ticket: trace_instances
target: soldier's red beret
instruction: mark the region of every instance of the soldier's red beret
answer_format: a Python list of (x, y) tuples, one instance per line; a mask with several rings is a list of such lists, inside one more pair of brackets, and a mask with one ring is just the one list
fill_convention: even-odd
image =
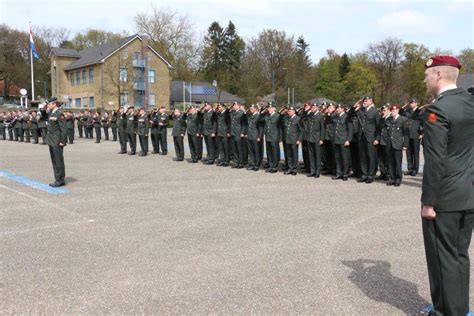
[(425, 65), (425, 68), (429, 68), (439, 66), (450, 66), (455, 67), (459, 69), (461, 69), (461, 65), (459, 61), (456, 57), (447, 55), (441, 55), (437, 56), (434, 56), (429, 59), (428, 60)]

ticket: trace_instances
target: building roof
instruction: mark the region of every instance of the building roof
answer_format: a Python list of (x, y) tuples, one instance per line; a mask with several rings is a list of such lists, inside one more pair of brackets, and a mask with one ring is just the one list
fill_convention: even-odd
[[(72, 49), (56, 48), (52, 49), (51, 53), (57, 56), (68, 57), (73, 57), (78, 58), (70, 64), (63, 69), (66, 70), (71, 70), (95, 64), (102, 63), (121, 48), (129, 44), (129, 43), (137, 38), (142, 42), (142, 38), (137, 34), (135, 34), (124, 38), (118, 41), (112, 42), (89, 48), (82, 50), (78, 52)], [(148, 48), (167, 64), (168, 68), (172, 65), (162, 57), (159, 53), (155, 51), (152, 47), (148, 46)]]
[[(241, 98), (228, 92), (223, 90), (219, 90), (210, 83), (206, 82), (184, 82), (185, 97), (184, 101), (189, 102), (189, 101), (194, 102), (200, 103), (207, 102), (214, 103), (218, 102), (229, 103), (235, 102), (244, 103), (245, 101)], [(170, 99), (171, 103), (176, 102), (183, 102), (183, 81), (171, 81), (171, 92)]]
[(460, 74), (458, 77), (457, 82), (457, 86), (462, 88), (466, 90), (474, 86), (474, 74), (470, 73), (466, 73), (468, 74)]
[(57, 56), (62, 57), (67, 57), (80, 58), (80, 54), (75, 50), (74, 49), (60, 48), (52, 48), (52, 49), (51, 53)]

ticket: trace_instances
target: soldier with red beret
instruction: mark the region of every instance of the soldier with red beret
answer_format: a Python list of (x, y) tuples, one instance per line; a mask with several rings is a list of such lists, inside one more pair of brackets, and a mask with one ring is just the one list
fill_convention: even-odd
[(421, 201), (421, 211), (424, 241), (433, 305), (429, 313), (433, 315), (466, 315), (469, 310), (469, 290), (470, 268), (468, 251), (474, 225), (474, 97), (455, 85), (461, 65), (454, 56), (437, 56), (429, 59), (425, 65), (425, 82), (428, 92), (436, 97), (434, 103), (425, 109), (423, 122), (424, 156), (425, 160)]

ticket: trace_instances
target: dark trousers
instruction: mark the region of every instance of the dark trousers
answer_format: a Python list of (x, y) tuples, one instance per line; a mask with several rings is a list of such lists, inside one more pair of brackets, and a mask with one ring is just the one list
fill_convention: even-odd
[(77, 125), (78, 129), (79, 138), (83, 138), (83, 125), (79, 125), (79, 124)]
[(196, 161), (197, 161), (199, 157), (198, 155), (199, 139), (198, 137), (194, 135), (188, 134), (188, 143), (190, 150), (191, 160)]
[[(88, 126), (86, 127), (86, 131), (87, 133), (86, 138), (93, 139), (93, 133), (94, 127), (92, 126)], [(100, 132), (100, 127), (99, 130)]]
[(15, 128), (13, 129), (14, 131), (14, 139), (15, 141), (19, 141), (20, 139), (20, 132), (19, 128)]
[(303, 140), (302, 143), (302, 153), (303, 157), (304, 169), (307, 171), (309, 171), (310, 167), (309, 156), (309, 143), (307, 140)]
[(122, 153), (126, 153), (127, 149), (127, 135), (125, 131), (121, 131), (118, 133), (119, 139), (119, 140), (121, 151)]
[(350, 146), (350, 168), (352, 171), (356, 176), (356, 177), (360, 177), (361, 175), (360, 159), (359, 148), (359, 143), (357, 142), (352, 142)]
[(347, 177), (349, 172), (349, 162), (350, 156), (349, 147), (342, 144), (334, 144), (334, 148), (336, 167), (336, 176), (339, 177)]
[(13, 141), (14, 138), (13, 133), (13, 129), (8, 128), (9, 140), (9, 141)]
[(249, 140), (248, 138), (247, 142), (248, 152), (248, 162), (249, 166), (254, 167), (259, 167), (260, 165), (261, 160), (260, 156), (259, 143), (258, 144), (256, 140)]
[[(161, 147), (161, 151), (163, 154), (167, 154), (167, 146), (168, 148), (167, 140), (167, 136), (166, 129), (164, 132), (160, 132), (158, 135), (158, 139), (159, 147)], [(202, 148), (202, 146), (200, 147)], [(202, 153), (202, 149), (201, 150)], [(201, 155), (202, 157), (202, 154)]]
[(310, 174), (313, 174), (318, 176), (320, 175), (322, 152), (320, 143), (308, 142), (308, 154), (309, 166), (308, 164)]
[(117, 128), (116, 126), (112, 126), (111, 128), (113, 137), (113, 141), (117, 141)]
[(20, 142), (24, 142), (24, 133), (25, 135), (24, 130), (23, 128), (19, 128), (18, 130), (19, 136), (19, 140)]
[(173, 137), (175, 150), (176, 156), (176, 158), (181, 160), (184, 159), (184, 147), (183, 136), (175, 136)]
[(134, 133), (127, 133), (127, 137), (131, 153), (134, 154), (136, 153), (136, 134)]
[(287, 152), (286, 150), (285, 157), (287, 157), (288, 163), (288, 171), (293, 172), (297, 172), (298, 166), (298, 147), (300, 147), (296, 144), (291, 144), (287, 143), (286, 146)]
[(143, 135), (139, 135), (139, 140), (142, 154), (147, 154), (148, 152), (148, 136)]
[(363, 134), (359, 143), (359, 149), (361, 165), (361, 173), (363, 178), (370, 178), (375, 176), (376, 172), (377, 163), (376, 150), (376, 146), (374, 146), (372, 142), (368, 142)]
[(469, 255), (468, 251), (474, 226), (474, 210), (467, 211), (447, 212), (437, 212), (436, 218), (433, 220), (422, 219), (423, 233), (432, 301), (433, 303), (436, 315), (467, 315), (469, 308), (469, 291), (470, 269)]
[(210, 135), (206, 135), (205, 134), (204, 139), (206, 145), (207, 157), (209, 162), (213, 162), (214, 161), (216, 157), (215, 150), (215, 137), (211, 137)]
[(336, 168), (335, 163), (335, 159), (334, 146), (332, 141), (330, 140), (324, 140), (324, 145), (323, 143), (324, 149), (324, 164), (323, 164), (326, 170), (330, 172), (331, 174), (335, 174), (335, 170)]
[(406, 152), (407, 163), (407, 167), (408, 171), (414, 172), (418, 173), (419, 169), (420, 144), (420, 140), (418, 139), (414, 139), (410, 138)]
[(154, 153), (158, 153), (159, 151), (159, 142), (158, 140), (159, 136), (157, 132), (156, 131), (152, 131), (151, 136), (151, 141)]
[(36, 143), (38, 143), (39, 139), (38, 134), (39, 134), (39, 130), (38, 128), (34, 128), (30, 131), (32, 131), (33, 142)]
[(107, 127), (103, 127), (103, 128), (105, 139), (106, 140), (108, 141), (109, 139), (109, 130), (108, 132), (109, 128)]
[(29, 129), (24, 129), (25, 135), (25, 142), (29, 142), (28, 143), (31, 141), (31, 130)]
[(389, 175), (389, 161), (388, 154), (389, 150), (388, 150), (387, 146), (379, 144), (376, 149), (377, 153), (377, 157), (379, 172), (380, 170), (380, 175), (385, 177)]
[(65, 180), (65, 169), (63, 153), (63, 147), (55, 147), (49, 146), (50, 155), (53, 167), (54, 176), (55, 178), (55, 182), (59, 183), (63, 183)]
[(95, 129), (96, 137), (96, 142), (100, 142), (101, 138), (101, 130), (100, 126), (95, 126), (94, 129)]
[(5, 127), (1, 127), (0, 130), (0, 135), (4, 141), (5, 139), (6, 141), (6, 129)]
[(200, 160), (202, 159), (203, 151), (203, 137), (201, 136), (199, 137), (197, 137), (197, 150), (198, 160)]
[(68, 128), (67, 131), (67, 136), (69, 144), (73, 144), (74, 140), (74, 138), (75, 130), (73, 129)]
[(279, 146), (279, 142), (266, 142), (266, 151), (268, 164), (270, 169), (272, 170), (276, 170), (278, 169), (279, 157), (279, 153), (280, 149)]
[(229, 151), (229, 138), (225, 136), (218, 136), (217, 139), (217, 144), (220, 160), (221, 162), (225, 163), (229, 163), (230, 158)]
[(41, 134), (43, 144), (47, 143), (46, 142), (47, 132), (47, 128), (45, 127), (42, 127), (38, 128), (38, 129), (40, 136)]
[(389, 168), (390, 178), (396, 182), (401, 182), (402, 180), (402, 150), (397, 150), (392, 147), (393, 148), (388, 148), (387, 153), (388, 151), (388, 164)]
[(248, 152), (248, 146), (247, 142), (248, 142), (247, 138), (242, 138), (241, 141), (242, 141), (241, 145), (242, 149), (242, 163), (245, 164), (243, 165), (248, 164), (248, 157), (249, 153)]
[(243, 164), (243, 160), (242, 143), (240, 136), (232, 136), (231, 140), (233, 156), (233, 159), (236, 164), (241, 165)]
[[(288, 168), (288, 147), (286, 142), (284, 140), (283, 143), (283, 149), (284, 159), (284, 163), (283, 168)], [(280, 160), (279, 158), (278, 161)]]

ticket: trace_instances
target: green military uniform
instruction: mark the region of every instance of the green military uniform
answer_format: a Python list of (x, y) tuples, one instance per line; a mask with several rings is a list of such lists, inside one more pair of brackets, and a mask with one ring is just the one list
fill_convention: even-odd
[(275, 173), (278, 171), (278, 167), (280, 155), (279, 156), (280, 148), (279, 144), (281, 137), (280, 122), (281, 124), (280, 115), (277, 113), (273, 113), (271, 114), (267, 114), (264, 119), (265, 124), (264, 127), (265, 140), (266, 144), (266, 149), (268, 164), (268, 170), (265, 172)]
[(109, 125), (110, 127), (109, 119), (108, 115), (104, 114), (101, 118), (101, 124), (104, 132), (105, 140), (108, 141), (109, 139)]
[(310, 177), (312, 176), (316, 178), (320, 177), (321, 164), (322, 156), (321, 141), (323, 141), (325, 133), (324, 115), (320, 111), (316, 112), (312, 112), (306, 116), (305, 133), (307, 134), (308, 146), (309, 174), (306, 176)]
[(117, 118), (115, 114), (115, 112), (112, 112), (111, 116), (109, 120), (110, 124), (110, 127), (112, 131), (113, 141), (117, 141)]
[(335, 174), (335, 159), (333, 142), (334, 134), (333, 121), (332, 119), (334, 114), (326, 113), (324, 118), (325, 130), (323, 149), (323, 165), (325, 169), (324, 174)]
[(343, 112), (339, 114), (337, 113), (332, 117), (333, 125), (333, 141), (334, 151), (336, 166), (336, 175), (332, 179), (341, 179), (347, 182), (349, 171), (349, 165), (350, 155), (349, 146), (345, 146), (346, 142), (351, 142), (353, 133), (352, 126), (350, 123), (349, 118), (347, 114)]
[(392, 117), (388, 118), (386, 144), (389, 171), (390, 175), (390, 179), (388, 185), (394, 184), (396, 186), (400, 186), (402, 179), (402, 151), (404, 147), (406, 148), (408, 141), (408, 137), (405, 126), (407, 118), (399, 115), (397, 118)]
[(47, 135), (46, 142), (49, 146), (50, 155), (53, 167), (55, 182), (49, 185), (53, 186), (61, 186), (65, 184), (65, 169), (63, 153), (63, 146), (65, 146), (67, 141), (67, 129), (66, 124), (65, 117), (61, 109), (57, 108), (47, 115), (46, 112), (43, 112), (44, 117), (48, 117), (48, 131)]
[(0, 116), (0, 137), (4, 140), (6, 140), (6, 134), (5, 121), (5, 117), (3, 113), (1, 113)]
[(139, 156), (146, 156), (148, 152), (148, 141), (149, 127), (149, 123), (148, 114), (144, 111), (139, 117), (138, 115), (137, 123), (137, 127), (136, 131), (138, 136), (139, 136), (139, 140), (141, 149)]
[(244, 134), (245, 127), (244, 123), (244, 113), (239, 110), (235, 110), (230, 112), (230, 127), (231, 143), (232, 147), (233, 157), (235, 164), (233, 168), (243, 168), (243, 162), (244, 156), (243, 158), (242, 143), (242, 136), (240, 136)]
[(128, 153), (127, 152), (127, 135), (126, 131), (127, 127), (127, 122), (126, 114), (124, 113), (120, 113), (120, 111), (119, 111), (115, 113), (114, 114), (115, 119), (116, 118), (118, 134), (118, 137), (120, 145), (121, 150), (117, 153), (122, 154)]
[(43, 117), (41, 110), (37, 115), (38, 125), (38, 133), (42, 138), (42, 145), (46, 145), (47, 131), (46, 121), (46, 117)]
[(293, 116), (289, 117), (285, 120), (285, 124), (284, 135), (285, 133), (284, 141), (286, 144), (286, 148), (285, 157), (288, 162), (288, 171), (284, 173), (287, 174), (296, 175), (298, 167), (298, 153), (299, 143), (301, 143), (302, 132), (300, 124), (300, 117), (295, 114)]
[(164, 112), (160, 114), (158, 114), (158, 141), (160, 148), (161, 146), (161, 151), (159, 154), (163, 155), (167, 155), (167, 147), (168, 149), (167, 142), (167, 128), (169, 121), (169, 115)]
[(77, 125), (79, 136), (79, 138), (83, 138), (83, 123), (82, 118), (83, 114), (81, 113), (75, 118), (77, 121)]
[(37, 115), (33, 116), (33, 114), (30, 119), (31, 125), (31, 129), (32, 133), (33, 141), (34, 144), (38, 144), (39, 139), (38, 130), (38, 119)]
[(202, 125), (200, 121), (199, 117), (197, 113), (190, 113), (186, 115), (187, 134), (188, 136), (188, 143), (190, 150), (191, 158), (190, 162), (194, 163), (198, 162), (199, 158), (199, 140), (197, 136), (199, 134), (201, 134), (202, 129)]
[(205, 163), (209, 165), (214, 164), (214, 160), (216, 159), (216, 142), (215, 142), (217, 131), (217, 122), (215, 113), (212, 109), (207, 111), (202, 114), (203, 121), (203, 125), (202, 127), (203, 131), (203, 135), (206, 146), (207, 154), (207, 159)]
[[(93, 127), (94, 127), (96, 135), (96, 142), (94, 143), (100, 143), (101, 139), (101, 116), (96, 113), (92, 118)], [(92, 133), (91, 134), (92, 136)]]
[(260, 146), (262, 146), (263, 136), (263, 132), (262, 119), (261, 115), (257, 112), (253, 113), (249, 113), (247, 116), (247, 122), (245, 130), (245, 135), (247, 140), (248, 154), (249, 159), (248, 160), (249, 167), (247, 169), (249, 170), (258, 171), (260, 167), (262, 161)]
[(184, 151), (184, 141), (183, 143), (184, 136), (186, 132), (186, 114), (181, 113), (179, 116), (175, 116), (175, 114), (172, 118), (173, 120), (173, 126), (172, 133), (174, 144), (176, 156), (176, 161), (183, 161), (184, 159), (185, 152)]
[(73, 144), (74, 140), (75, 132), (75, 120), (73, 116), (72, 115), (68, 115), (66, 118), (67, 136), (69, 144)]
[(130, 155), (135, 155), (136, 151), (136, 138), (137, 118), (133, 111), (126, 115), (126, 121), (127, 119), (126, 128), (127, 138), (130, 148)]
[(466, 315), (469, 307), (469, 290), (470, 268), (468, 251), (474, 224), (474, 98), (461, 88), (444, 91), (438, 95), (434, 104), (428, 107), (424, 114), (423, 128), (424, 136), (424, 153), (425, 163), (424, 168), (421, 201), (423, 205), (433, 206), (436, 212), (436, 217), (433, 221), (423, 218), (423, 231), (432, 299), (436, 315)]
[(22, 123), (22, 131), (23, 129), (22, 138), (24, 133), (25, 141), (25, 142), (29, 143), (30, 141), (30, 134), (29, 117), (29, 113), (25, 113), (23, 116)]
[(228, 109), (223, 109), (217, 113), (217, 146), (219, 154), (219, 159), (218, 166), (222, 166), (225, 167), (229, 166), (230, 158), (230, 144), (229, 140), (230, 134), (230, 117)]
[(406, 152), (407, 164), (407, 175), (416, 176), (419, 170), (420, 137), (421, 133), (421, 124), (420, 109), (418, 108), (413, 109), (409, 108), (400, 113), (408, 119), (406, 123), (406, 127), (408, 131), (408, 144)]

